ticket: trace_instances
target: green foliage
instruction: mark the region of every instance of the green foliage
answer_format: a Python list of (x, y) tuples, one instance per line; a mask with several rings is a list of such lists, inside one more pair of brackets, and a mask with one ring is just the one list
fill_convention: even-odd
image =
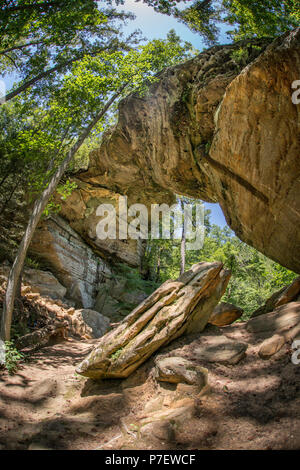
[(154, 8), (161, 13), (173, 16), (188, 26), (192, 31), (197, 32), (202, 36), (207, 43), (212, 43), (217, 41), (220, 33), (220, 27), (221, 23), (234, 28), (229, 31), (229, 35), (235, 40), (257, 37), (274, 37), (279, 35), (298, 26), (300, 22), (300, 0), (263, 0), (259, 1), (247, 0), (186, 0), (182, 2), (179, 0), (170, 1), (160, 0), (143, 0), (143, 2)]
[(13, 342), (11, 341), (6, 341), (5, 344), (5, 362), (4, 367), (8, 372), (12, 376), (17, 370), (21, 361), (24, 360), (25, 356), (20, 352), (17, 350)]
[(236, 40), (255, 37), (275, 37), (299, 25), (300, 16), (300, 4), (299, 0), (284, 1), (278, 0), (264, 0), (259, 2), (250, 0), (224, 0), (223, 5), (225, 10), (224, 22), (235, 27), (228, 33)]
[[(101, 143), (101, 136), (93, 134), (87, 138), (79, 150), (76, 154), (69, 168), (70, 173), (75, 173), (81, 170), (87, 170), (89, 163), (90, 159), (89, 157), (91, 152), (96, 149), (100, 147)], [(112, 125), (116, 117), (112, 114), (111, 123)], [(108, 125), (110, 125), (110, 120), (108, 120)]]
[(27, 256), (25, 262), (25, 264), (29, 267), (33, 269), (40, 269), (41, 267), (39, 262), (38, 261), (31, 258)]
[[(77, 183), (69, 181), (68, 179), (65, 183), (58, 186), (56, 192), (57, 194), (59, 199), (63, 201), (67, 199), (77, 187)], [(43, 216), (47, 218), (48, 217), (53, 214), (55, 214), (59, 213), (61, 209), (61, 205), (60, 204), (55, 202), (54, 197), (52, 197), (46, 207), (46, 208), (43, 213)]]
[[(222, 300), (236, 305), (244, 309), (245, 313), (243, 319), (248, 318), (251, 313), (264, 303), (267, 298), (284, 286), (290, 284), (297, 275), (291, 271), (281, 266), (238, 239), (228, 227), (221, 228), (216, 225), (210, 223), (210, 211), (206, 211), (205, 218), (206, 235), (202, 249), (193, 251), (186, 251), (186, 271), (193, 265), (201, 261), (220, 261), (232, 271), (232, 276), (225, 294)], [(147, 260), (150, 267), (149, 271), (150, 277), (155, 278), (157, 271), (158, 257), (160, 261), (159, 277), (156, 282), (161, 283), (170, 278), (177, 278), (180, 273), (180, 242), (175, 240), (151, 240), (147, 249)]]
[(249, 54), (247, 49), (241, 47), (241, 48), (234, 50), (231, 54), (232, 59), (236, 62), (236, 64), (244, 66), (247, 64), (247, 61), (249, 57)]
[[(112, 97), (117, 93), (119, 100), (129, 92), (145, 93), (149, 85), (157, 79), (155, 75), (167, 66), (173, 65), (190, 57), (194, 52), (191, 44), (182, 42), (173, 30), (162, 40), (156, 39), (142, 46), (136, 45), (135, 34), (125, 44), (118, 42), (119, 32), (114, 26), (116, 20), (124, 17), (105, 11), (99, 20), (106, 32), (101, 35), (102, 48), (92, 53), (86, 52), (78, 57), (57, 75), (54, 81), (43, 80), (0, 107), (0, 124), (4, 131), (0, 136), (0, 168), (1, 172), (0, 187), (0, 213), (5, 210), (15, 191), (21, 188), (29, 203), (33, 201), (46, 187), (59, 166), (88, 123), (94, 119), (96, 111), (103, 109)], [(69, 173), (87, 166), (89, 151), (97, 146), (105, 129), (115, 121), (117, 100), (95, 127), (68, 169)], [(44, 212), (45, 217), (60, 211), (60, 204), (57, 198), (52, 198)], [(62, 200), (69, 196), (74, 188), (65, 183), (57, 190)], [(85, 48), (88, 40), (95, 47), (96, 41), (89, 29), (84, 32), (88, 37), (84, 41)], [(10, 43), (13, 48), (17, 39), (13, 36)], [(70, 10), (70, 16), (74, 13), (74, 1)], [(17, 50), (19, 54), (25, 54), (25, 49)], [(50, 55), (53, 46), (47, 43)], [(70, 47), (64, 43), (61, 47)], [(32, 6), (34, 1), (27, 4)]]
[(160, 285), (150, 279), (146, 280), (142, 278), (140, 274), (138, 269), (131, 268), (127, 265), (123, 264), (118, 264), (116, 267), (117, 273), (115, 276), (118, 280), (122, 281), (122, 280), (126, 279), (126, 289), (130, 292), (139, 290), (144, 292), (149, 295)]

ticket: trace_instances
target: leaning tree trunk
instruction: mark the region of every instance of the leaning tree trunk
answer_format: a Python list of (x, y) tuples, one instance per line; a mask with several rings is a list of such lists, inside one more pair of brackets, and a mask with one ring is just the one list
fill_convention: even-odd
[[(32, 78), (25, 82), (21, 85), (3, 97), (3, 98), (0, 102), (0, 106), (5, 103), (17, 96), (31, 87), (36, 83), (54, 73), (75, 62), (77, 62), (83, 58), (83, 56), (71, 59), (61, 64), (58, 64), (44, 71)], [(93, 57), (96, 53), (86, 54), (87, 55)], [(100, 49), (105, 50), (105, 48)], [(100, 52), (99, 48), (98, 52)]]
[[(182, 233), (180, 249), (181, 258), (180, 267), (180, 274), (181, 276), (184, 272), (185, 270), (185, 266), (186, 248), (186, 232), (185, 219), (183, 214), (183, 220)], [(182, 200), (181, 201), (181, 206), (182, 212), (184, 215), (184, 204)]]
[(85, 129), (67, 155), (51, 179), (49, 184), (35, 203), (25, 232), (21, 242), (14, 262), (9, 274), (7, 284), (5, 299), (2, 316), (1, 325), (1, 339), (5, 341), (10, 341), (10, 336), (13, 310), (18, 287), (19, 280), (23, 267), (28, 249), (34, 234), (35, 230), (51, 196), (52, 196), (60, 180), (72, 159), (90, 132), (104, 115), (116, 99), (120, 96), (126, 85), (124, 85), (117, 93), (112, 96), (105, 106)]

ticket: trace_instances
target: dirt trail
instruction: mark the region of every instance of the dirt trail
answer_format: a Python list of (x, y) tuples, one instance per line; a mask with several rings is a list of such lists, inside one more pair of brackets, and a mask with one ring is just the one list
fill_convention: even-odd
[[(13, 377), (1, 371), (0, 380), (0, 449), (31, 449), (38, 448), (61, 449), (291, 449), (300, 449), (300, 367), (291, 363), (289, 350), (287, 345), (269, 361), (263, 361), (257, 357), (257, 345), (245, 331), (241, 323), (233, 327), (223, 329), (228, 337), (249, 343), (247, 355), (238, 365), (202, 364), (209, 369), (209, 388), (201, 396), (186, 392), (179, 396), (175, 385), (159, 385), (153, 378), (153, 360), (148, 361), (126, 380), (111, 380), (93, 382), (75, 374), (74, 367), (92, 349), (94, 341), (83, 342), (72, 339), (40, 350), (31, 355), (30, 362), (24, 364)], [(194, 350), (199, 341), (199, 337), (191, 337), (176, 341), (165, 351), (193, 359)]]

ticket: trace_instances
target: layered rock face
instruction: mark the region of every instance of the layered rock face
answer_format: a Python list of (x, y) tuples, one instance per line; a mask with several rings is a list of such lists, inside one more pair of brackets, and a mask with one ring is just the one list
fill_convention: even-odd
[(117, 235), (116, 239), (109, 239), (101, 240), (97, 235), (96, 231), (98, 223), (102, 217), (97, 214), (97, 208), (103, 204), (109, 205), (115, 210), (116, 216), (116, 234), (118, 235), (119, 231), (119, 202), (120, 194), (110, 189), (114, 187), (111, 185), (109, 190), (102, 186), (102, 179), (95, 180), (89, 177), (87, 181), (81, 181), (80, 174), (74, 180), (77, 187), (66, 200), (61, 200), (58, 194), (55, 198), (61, 207), (60, 215), (68, 221), (71, 228), (77, 232), (91, 247), (95, 253), (104, 258), (109, 262), (123, 262), (134, 267), (140, 267), (141, 259), (143, 253), (142, 248), (136, 240), (128, 239), (121, 240)]
[[(78, 175), (79, 181), (127, 195), (129, 202), (171, 202), (175, 193), (220, 203), (228, 223), (241, 239), (288, 268), (300, 273), (300, 204), (299, 165), (300, 145), (299, 140), (300, 106), (292, 102), (292, 83), (299, 78), (300, 48), (300, 28), (278, 39), (265, 49), (266, 44), (258, 41), (216, 47), (204, 52), (194, 59), (164, 71), (145, 96), (130, 95), (120, 105), (118, 124), (105, 139), (100, 149), (92, 153), (89, 170)], [(90, 244), (94, 244), (93, 237), (89, 235), (89, 218), (85, 216), (76, 228)], [(236, 51), (243, 48), (245, 63), (238, 63)], [(65, 213), (66, 219), (71, 220), (70, 213)], [(240, 73), (241, 69), (246, 63), (250, 64)]]
[(90, 354), (77, 368), (77, 372), (85, 376), (93, 378), (123, 378), (127, 377), (152, 355), (159, 348), (185, 333), (194, 333), (203, 331), (214, 308), (224, 293), (230, 277), (230, 272), (223, 269), (222, 263), (199, 263), (182, 275), (175, 281), (167, 281), (126, 317), (118, 327), (105, 335)]
[(81, 238), (61, 217), (55, 216), (42, 223), (36, 231), (35, 236), (30, 248), (30, 252), (41, 260), (45, 266), (53, 272), (62, 285), (67, 288), (66, 297), (74, 300), (79, 307), (91, 308), (94, 304), (100, 285), (111, 275), (111, 271), (109, 267), (101, 258), (97, 257)]

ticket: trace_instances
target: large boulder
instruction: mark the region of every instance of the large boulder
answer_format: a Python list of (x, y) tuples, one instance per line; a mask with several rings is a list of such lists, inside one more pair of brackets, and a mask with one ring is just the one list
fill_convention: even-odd
[(210, 324), (221, 327), (226, 326), (231, 324), (241, 317), (243, 313), (242, 309), (232, 304), (224, 302), (220, 302), (213, 311), (209, 321)]
[(221, 262), (209, 263), (204, 262), (195, 265), (175, 281), (168, 280), (126, 317), (118, 327), (105, 335), (90, 354), (76, 369), (79, 374), (93, 378), (124, 378), (129, 376), (138, 366), (144, 362), (157, 350), (183, 334), (201, 332), (206, 325), (213, 309), (224, 293), (230, 277), (230, 272), (225, 270)]
[(217, 116), (217, 122), (215, 135), (208, 158), (203, 157), (211, 171), (220, 203), (228, 223), (233, 229), (238, 237), (274, 260), (296, 272), (300, 272), (300, 188), (299, 167), (300, 143), (299, 136), (300, 106), (294, 103), (292, 99), (293, 90), (292, 86), (299, 78), (300, 44), (300, 28), (277, 39), (228, 86)]

